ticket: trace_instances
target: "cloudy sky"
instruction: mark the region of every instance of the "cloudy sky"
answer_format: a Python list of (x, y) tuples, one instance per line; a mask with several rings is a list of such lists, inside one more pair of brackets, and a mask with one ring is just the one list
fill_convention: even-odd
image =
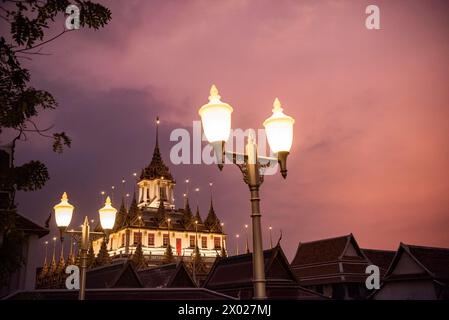
[[(233, 128), (262, 128), (262, 121), (270, 116), (274, 98), (279, 97), (286, 113), (296, 118), (294, 143), (289, 160), (289, 176), (285, 181), (278, 175), (267, 177), (261, 189), (263, 229), (273, 226), (274, 239), (283, 231), (282, 245), (290, 259), (299, 242), (353, 233), (362, 247), (395, 249), (400, 242), (449, 247), (449, 92), (448, 88), (449, 72), (449, 4), (445, 1), (264, 1), (227, 1), (125, 1), (100, 1), (112, 10), (112, 23), (98, 31), (80, 30), (67, 34), (45, 47), (48, 56), (38, 56), (26, 63), (32, 71), (33, 84), (54, 94), (60, 107), (39, 119), (41, 126), (54, 124), (55, 130), (67, 132), (73, 139), (73, 147), (61, 155), (51, 153), (50, 141), (36, 137), (18, 147), (18, 163), (36, 158), (45, 161), (49, 168), (51, 179), (42, 191), (18, 194), (20, 212), (42, 224), (63, 191), (67, 191), (76, 208), (74, 226), (86, 215), (97, 218), (101, 189), (111, 193), (111, 186), (116, 185), (115, 198), (121, 191), (121, 179), (126, 178), (125, 192), (132, 190), (132, 175), (150, 162), (154, 144), (154, 119), (158, 114), (161, 119), (160, 142), (164, 157), (177, 181), (177, 204), (182, 206), (183, 180), (190, 177), (193, 187), (200, 187), (199, 197), (191, 197), (192, 204), (199, 202), (202, 216), (207, 214), (209, 202), (209, 181), (214, 183), (214, 201), (217, 214), (226, 223), (226, 232), (231, 235), (228, 248), (232, 254), (235, 247), (233, 239), (236, 233), (244, 234), (243, 225), (250, 222), (249, 193), (238, 169), (230, 165), (221, 174), (214, 165), (170, 165), (169, 152), (174, 143), (169, 141), (170, 132), (177, 128), (192, 129), (192, 121), (199, 120), (198, 108), (206, 102), (211, 84), (216, 84), (224, 101), (234, 106)], [(365, 9), (371, 3), (380, 7), (381, 30), (367, 30)], [(63, 26), (62, 19), (51, 31), (58, 32)], [(265, 232), (265, 247), (269, 241)]]

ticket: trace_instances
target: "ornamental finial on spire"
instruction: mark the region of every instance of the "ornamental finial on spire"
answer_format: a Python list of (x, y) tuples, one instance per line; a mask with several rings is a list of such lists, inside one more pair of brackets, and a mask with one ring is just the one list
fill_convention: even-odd
[(217, 87), (213, 84), (211, 87), (210, 92), (209, 101), (216, 100), (220, 100), (221, 97), (220, 97)]
[(65, 192), (64, 192), (61, 199), (63, 201), (67, 201), (68, 199), (67, 193)]
[(282, 112), (283, 110), (282, 106), (281, 108), (281, 103), (277, 97), (276, 97), (273, 104), (273, 110), (271, 111), (276, 112)]
[(109, 196), (107, 196), (105, 204), (107, 205), (111, 205), (111, 200)]

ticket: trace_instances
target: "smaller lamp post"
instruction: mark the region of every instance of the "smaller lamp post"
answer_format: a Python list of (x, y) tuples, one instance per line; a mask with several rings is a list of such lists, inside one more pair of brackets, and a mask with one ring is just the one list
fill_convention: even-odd
[(250, 252), (249, 247), (248, 232), (248, 224), (245, 224), (244, 227), (245, 227), (246, 241), (246, 248), (245, 252), (248, 253)]
[(240, 235), (238, 234), (236, 234), (236, 255), (239, 255), (239, 239)]
[(198, 220), (195, 220), (195, 246), (194, 251), (192, 255), (193, 261), (193, 279), (195, 283), (196, 284), (197, 284), (196, 277), (196, 256), (195, 256), (197, 252), (197, 232)]
[(270, 246), (271, 250), (273, 248), (272, 235), (272, 228), (273, 227), (269, 226), (269, 234)]
[(89, 247), (91, 235), (100, 235), (104, 236), (108, 234), (115, 224), (116, 214), (117, 210), (112, 207), (110, 198), (107, 197), (104, 207), (99, 210), (100, 222), (104, 232), (91, 232), (88, 218), (86, 215), (80, 231), (71, 230), (67, 230), (72, 218), (74, 207), (70, 203), (69, 205), (67, 194), (64, 192), (60, 203), (54, 206), (55, 216), (56, 223), (60, 231), (62, 241), (64, 233), (81, 236), (79, 249), (80, 251), (80, 281), (79, 300), (84, 300), (85, 296), (86, 283), (87, 257), (87, 252)]
[(171, 248), (170, 237), (170, 224), (171, 220), (169, 217), (167, 220), (168, 236), (168, 247), (170, 246)]

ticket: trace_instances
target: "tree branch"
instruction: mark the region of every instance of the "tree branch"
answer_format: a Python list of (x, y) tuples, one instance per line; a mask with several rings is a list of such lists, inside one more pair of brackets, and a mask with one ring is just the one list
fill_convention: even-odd
[(14, 53), (27, 53), (25, 52), (36, 48), (46, 44), (58, 38), (64, 34), (73, 30), (64, 29), (64, 30), (55, 36), (34, 46), (28, 47), (30, 48), (25, 48), (19, 49), (14, 51)]

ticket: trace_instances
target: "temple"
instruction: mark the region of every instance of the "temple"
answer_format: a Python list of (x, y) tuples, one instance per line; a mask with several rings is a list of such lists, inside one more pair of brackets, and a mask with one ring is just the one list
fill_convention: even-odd
[[(114, 229), (110, 234), (107, 250), (111, 259), (131, 257), (137, 249), (142, 251), (146, 266), (153, 266), (180, 260), (189, 261), (195, 256), (195, 250), (203, 262), (212, 264), (216, 257), (220, 255), (226, 255), (226, 237), (222, 229), (222, 225), (215, 212), (211, 197), (210, 208), (207, 216), (203, 222), (198, 207), (194, 216), (189, 203), (188, 191), (185, 195), (184, 208), (176, 208), (174, 198), (174, 189), (176, 182), (167, 166), (164, 162), (159, 147), (158, 134), (159, 120), (157, 118), (155, 145), (153, 155), (150, 164), (142, 169), (140, 176), (136, 185), (138, 189), (138, 196), (135, 190), (129, 208), (126, 207), (123, 199), (116, 218)], [(93, 242), (93, 250), (95, 254), (99, 254), (104, 239), (100, 238)], [(97, 230), (102, 229), (98, 225)]]

